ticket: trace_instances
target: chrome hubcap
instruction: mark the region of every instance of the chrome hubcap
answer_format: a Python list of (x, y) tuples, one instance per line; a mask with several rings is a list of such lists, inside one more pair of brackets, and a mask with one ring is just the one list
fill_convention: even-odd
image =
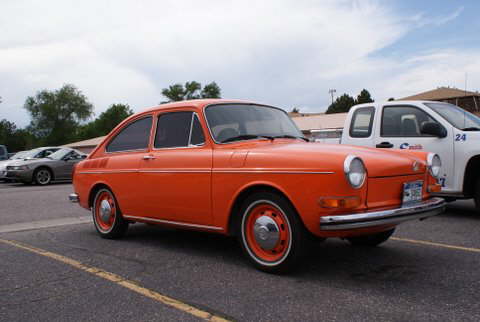
[(101, 219), (103, 222), (108, 223), (111, 216), (112, 211), (111, 206), (107, 200), (102, 200), (100, 206), (100, 215)]
[(255, 221), (254, 228), (254, 236), (256, 241), (261, 248), (265, 250), (270, 250), (274, 249), (278, 242), (279, 242), (280, 236), (279, 228), (275, 221), (271, 218), (267, 216), (261, 216)]

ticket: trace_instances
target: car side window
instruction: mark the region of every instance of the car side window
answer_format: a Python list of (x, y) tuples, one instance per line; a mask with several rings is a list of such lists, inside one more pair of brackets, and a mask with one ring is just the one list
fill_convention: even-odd
[(355, 111), (352, 117), (350, 128), (350, 137), (359, 138), (365, 138), (370, 136), (372, 132), (374, 113), (375, 109), (372, 107), (363, 107), (365, 108), (360, 108)]
[(184, 111), (186, 112), (172, 112), (159, 115), (156, 132), (154, 147), (158, 149), (163, 148), (186, 147), (193, 145), (199, 145), (203, 144), (205, 140), (201, 126), (196, 113)]
[(201, 145), (205, 143), (205, 138), (203, 132), (202, 127), (197, 115), (194, 112), (193, 117), (192, 126), (190, 138), (190, 145)]
[(420, 130), (423, 124), (427, 122), (437, 122), (425, 112), (418, 108), (411, 106), (386, 106), (383, 110), (381, 129), (381, 137), (413, 137), (430, 136), (432, 135), (422, 134)]
[(109, 152), (119, 152), (124, 151), (143, 150), (148, 148), (149, 141), (151, 128), (152, 124), (152, 116), (148, 116), (143, 118), (136, 120), (126, 126), (111, 140), (107, 146), (106, 151)]

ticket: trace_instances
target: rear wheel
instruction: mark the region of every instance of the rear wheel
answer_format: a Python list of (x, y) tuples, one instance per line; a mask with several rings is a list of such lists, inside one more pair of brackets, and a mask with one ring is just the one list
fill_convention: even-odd
[(480, 178), (478, 178), (475, 185), (474, 198), (476, 208), (477, 212), (480, 212)]
[(373, 247), (378, 245), (388, 240), (395, 230), (395, 228), (390, 230), (378, 233), (347, 238), (347, 239), (352, 245), (357, 246), (366, 246)]
[(37, 184), (42, 185), (47, 185), (51, 183), (53, 177), (52, 173), (49, 169), (45, 168), (41, 168), (37, 170), (36, 170), (34, 174), (34, 180)]
[(96, 230), (102, 238), (114, 239), (124, 236), (128, 228), (128, 222), (124, 220), (115, 197), (109, 189), (103, 188), (96, 193), (92, 209), (92, 215)]
[(305, 243), (305, 229), (296, 212), (286, 199), (276, 194), (268, 192), (256, 193), (247, 198), (240, 211), (241, 217), (240, 231), (237, 235), (242, 246), (243, 251), (252, 264), (257, 268), (263, 271), (274, 273), (286, 272), (292, 270), (300, 259), (304, 249)]

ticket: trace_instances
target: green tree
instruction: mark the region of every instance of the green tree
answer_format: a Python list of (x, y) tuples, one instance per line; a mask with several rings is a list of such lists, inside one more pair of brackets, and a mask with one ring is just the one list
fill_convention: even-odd
[(28, 97), (23, 107), (29, 112), (32, 119), (29, 128), (35, 136), (39, 138), (42, 145), (61, 145), (70, 142), (76, 138), (77, 129), (80, 123), (90, 118), (93, 113), (93, 106), (81, 92), (73, 85), (67, 84), (55, 91), (42, 90), (32, 97)]
[(4, 144), (10, 152), (17, 152), (23, 150), (30, 149), (35, 147), (35, 139), (28, 130), (18, 129), (14, 123), (4, 119), (0, 121), (0, 144)]
[(98, 118), (93, 121), (83, 125), (79, 127), (78, 132), (78, 140), (84, 140), (108, 134), (110, 131), (122, 121), (133, 114), (133, 111), (128, 104), (112, 104), (106, 111), (102, 112)]
[(355, 104), (359, 104), (368, 103), (374, 102), (374, 101), (371, 96), (371, 95), (368, 90), (364, 89), (363, 89), (357, 97)]
[(389, 101), (393, 101), (396, 99), (392, 97), (391, 97), (387, 100)]
[(187, 82), (183, 85), (178, 83), (173, 85), (171, 85), (167, 88), (162, 89), (162, 95), (168, 99), (167, 101), (161, 103), (204, 98), (220, 98), (221, 92), (220, 87), (214, 82), (210, 83), (206, 85), (202, 88), (201, 84), (195, 81), (190, 81), (192, 82)]
[(300, 112), (299, 108), (295, 107), (291, 110), (290, 114), (291, 113), (300, 113)]
[(355, 99), (349, 95), (347, 94), (343, 94), (342, 96), (338, 97), (337, 98), (328, 108), (326, 112), (326, 114), (339, 113), (343, 113), (348, 112), (353, 105), (355, 105)]

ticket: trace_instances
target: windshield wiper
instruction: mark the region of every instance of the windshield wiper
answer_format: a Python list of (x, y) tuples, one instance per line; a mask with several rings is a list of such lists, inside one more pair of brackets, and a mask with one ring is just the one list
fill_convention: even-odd
[(280, 136), (275, 136), (272, 138), (283, 138), (300, 139), (307, 141), (305, 142), (309, 142), (309, 140), (305, 137), (301, 136), (285, 135), (278, 135)]
[(463, 131), (480, 131), (480, 128), (474, 127), (469, 127), (461, 129)]
[(265, 138), (271, 140), (275, 139), (271, 136), (259, 135), (253, 135), (247, 134), (245, 135), (241, 135), (228, 138), (222, 141), (221, 142), (221, 143), (225, 143), (233, 141), (242, 140), (254, 139), (259, 138)]

